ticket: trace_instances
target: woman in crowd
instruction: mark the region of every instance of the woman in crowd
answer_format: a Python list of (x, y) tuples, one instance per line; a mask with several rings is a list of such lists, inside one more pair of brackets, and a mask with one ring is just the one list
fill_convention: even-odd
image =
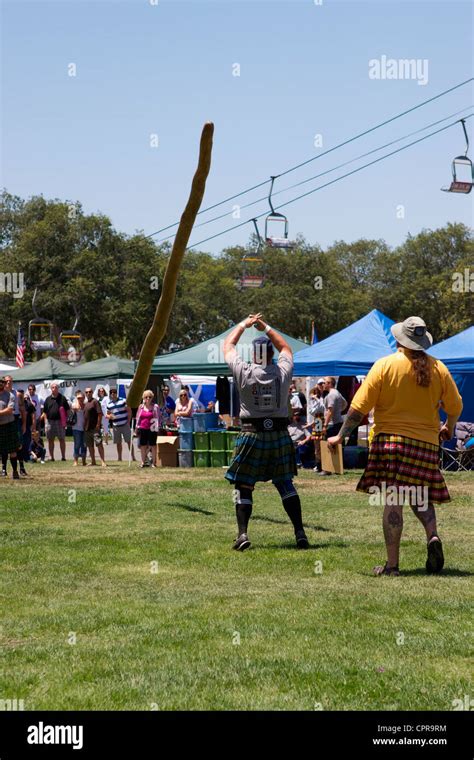
[(140, 466), (142, 469), (145, 465), (148, 449), (151, 448), (152, 462), (152, 468), (156, 467), (156, 442), (157, 436), (161, 423), (161, 412), (158, 404), (154, 403), (154, 393), (150, 390), (145, 390), (143, 394), (142, 401), (137, 411), (136, 420), (136, 427), (139, 437), (139, 443), (142, 462)]
[(313, 422), (310, 427), (314, 448), (316, 466), (313, 468), (315, 472), (321, 472), (321, 450), (320, 443), (322, 436), (322, 431), (324, 423), (325, 408), (324, 401), (324, 394), (325, 382), (323, 378), (320, 378), (314, 387), (310, 391), (310, 396), (308, 408), (310, 414), (313, 418)]
[(102, 412), (102, 430), (106, 445), (109, 439), (109, 420), (107, 416), (108, 411), (107, 407), (109, 400), (109, 398), (106, 390), (103, 386), (99, 387), (97, 392), (99, 404), (100, 404)]
[(181, 423), (182, 418), (193, 417), (193, 412), (194, 406), (192, 400), (189, 396), (188, 392), (183, 388), (180, 392), (178, 400), (176, 403), (175, 412), (175, 418), (177, 426), (179, 427)]
[(81, 457), (83, 466), (86, 466), (86, 458), (87, 450), (84, 437), (84, 412), (85, 398), (84, 393), (79, 389), (76, 393), (76, 397), (72, 404), (73, 420), (75, 415), (75, 420), (72, 425), (72, 430), (74, 442), (74, 466), (78, 466), (78, 461)]
[[(383, 526), (387, 555), (386, 564), (374, 567), (374, 575), (399, 575), (399, 553), (403, 524), (403, 507), (406, 500), (425, 529), (427, 544), (426, 573), (440, 573), (444, 565), (443, 547), (438, 535), (434, 503), (450, 502), (448, 489), (439, 468), (439, 439), (452, 438), (455, 425), (462, 409), (462, 401), (453, 378), (444, 364), (424, 352), (432, 345), (432, 338), (423, 319), (409, 316), (404, 322), (393, 325), (391, 330), (397, 342), (397, 351), (376, 361), (354, 397), (341, 429), (338, 434), (327, 439), (330, 447), (340, 443), (360, 424), (367, 413), (374, 407), (374, 437), (370, 448), (368, 464), (356, 489), (378, 496), (384, 507)], [(448, 420), (441, 428), (439, 415), (440, 401)]]

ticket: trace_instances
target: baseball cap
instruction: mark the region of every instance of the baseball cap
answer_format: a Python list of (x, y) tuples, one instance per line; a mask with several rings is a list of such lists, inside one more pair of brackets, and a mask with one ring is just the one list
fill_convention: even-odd
[(273, 344), (271, 340), (265, 336), (262, 336), (257, 338), (252, 341), (252, 344), (254, 347), (259, 346), (266, 346), (267, 349), (269, 349), (273, 350)]

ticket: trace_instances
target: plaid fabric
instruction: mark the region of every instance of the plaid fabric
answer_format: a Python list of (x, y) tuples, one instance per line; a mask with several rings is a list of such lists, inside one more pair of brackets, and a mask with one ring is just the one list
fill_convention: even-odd
[(355, 490), (366, 492), (373, 486), (382, 487), (383, 482), (387, 486), (413, 486), (428, 487), (429, 502), (445, 503), (451, 500), (445, 481), (439, 469), (439, 448), (433, 444), (398, 435), (382, 433), (376, 436), (370, 448), (367, 466)]
[(16, 451), (21, 447), (21, 442), (18, 430), (18, 425), (15, 419), (14, 421), (0, 425), (0, 454), (9, 453)]
[(233, 455), (225, 477), (231, 482), (252, 485), (259, 481), (273, 481), (292, 480), (297, 474), (294, 446), (286, 429), (281, 431), (242, 432), (236, 440)]

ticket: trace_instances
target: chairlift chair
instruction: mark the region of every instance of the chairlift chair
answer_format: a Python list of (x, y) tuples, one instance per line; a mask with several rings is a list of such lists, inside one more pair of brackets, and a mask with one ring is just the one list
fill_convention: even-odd
[(257, 237), (258, 243), (256, 250), (251, 254), (242, 257), (242, 275), (239, 282), (240, 289), (255, 288), (260, 288), (264, 286), (265, 280), (265, 270), (264, 261), (261, 254), (264, 245), (257, 223), (257, 219), (252, 220), (254, 225)]
[(451, 192), (467, 194), (471, 192), (474, 180), (474, 171), (472, 162), (468, 156), (469, 142), (464, 119), (461, 119), (460, 122), (464, 132), (466, 143), (466, 147), (465, 154), (455, 157), (452, 163), (452, 181), (449, 187), (440, 188), (445, 192)]
[(29, 321), (28, 330), (28, 345), (32, 351), (41, 352), (52, 351), (56, 350), (56, 342), (54, 338), (54, 325), (52, 321), (38, 315), (36, 311), (35, 304), (37, 289), (35, 289), (32, 301), (32, 307), (34, 315), (33, 319)]
[[(275, 211), (273, 206), (271, 197), (273, 189), (274, 181), (276, 177), (272, 175), (270, 189), (268, 199), (271, 211), (265, 220), (265, 241), (268, 246), (275, 248), (289, 249), (293, 247), (292, 243), (288, 238), (288, 220), (286, 216), (281, 213)], [(281, 234), (283, 231), (283, 235), (278, 236), (274, 234), (275, 227), (276, 223)]]
[(76, 308), (74, 306), (75, 317), (76, 317), (72, 330), (62, 330), (59, 337), (60, 341), (58, 354), (60, 360), (71, 363), (75, 363), (81, 361), (83, 350), (83, 338), (81, 333), (76, 329), (79, 318)]

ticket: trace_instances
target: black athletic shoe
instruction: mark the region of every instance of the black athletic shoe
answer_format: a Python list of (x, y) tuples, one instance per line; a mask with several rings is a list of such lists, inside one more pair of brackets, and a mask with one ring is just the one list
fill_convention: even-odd
[(238, 536), (233, 545), (233, 549), (239, 551), (243, 551), (250, 547), (251, 543), (248, 538), (247, 534), (243, 533)]
[(444, 564), (444, 556), (441, 540), (432, 540), (428, 545), (428, 550), (426, 565), (426, 572), (429, 574), (436, 574), (442, 571)]
[(306, 535), (304, 530), (300, 530), (295, 533), (296, 543), (298, 549), (308, 549), (309, 547), (309, 542)]
[(20, 477), (18, 471), (13, 471), (12, 475), (12, 479), (20, 479)]
[(28, 477), (28, 473), (26, 472), (25, 468), (20, 468), (20, 474), (23, 476)]

